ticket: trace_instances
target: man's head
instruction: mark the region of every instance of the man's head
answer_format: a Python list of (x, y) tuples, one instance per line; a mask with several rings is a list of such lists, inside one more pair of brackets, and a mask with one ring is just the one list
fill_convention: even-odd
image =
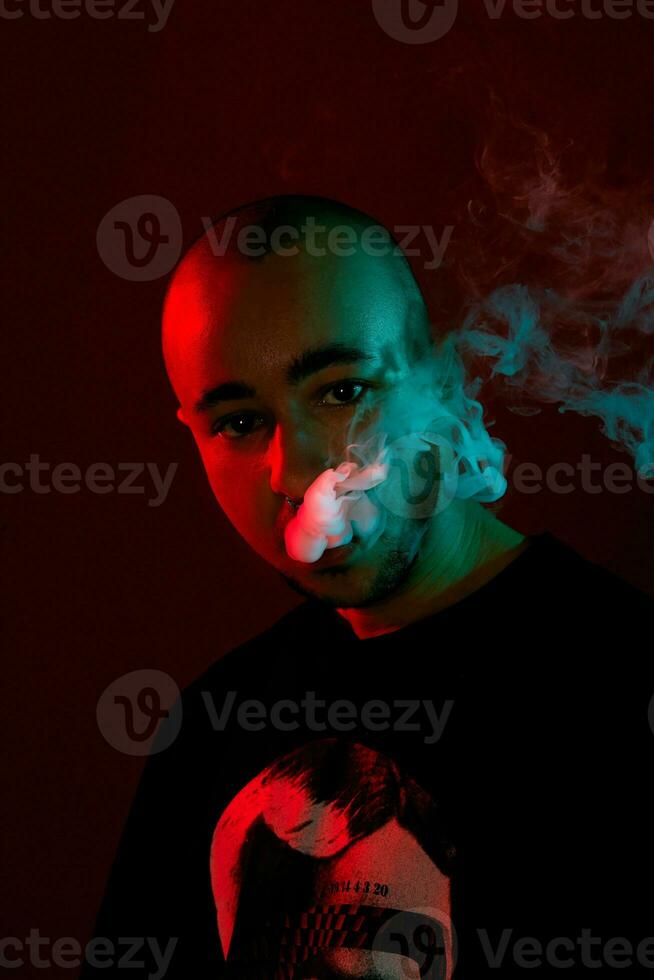
[(315, 198), (285, 197), (258, 202), (223, 218), (192, 247), (175, 271), (164, 305), (163, 340), (166, 366), (180, 405), (179, 417), (192, 430), (214, 493), (225, 514), (245, 540), (299, 590), (343, 607), (361, 606), (389, 594), (406, 577), (424, 529), (423, 521), (388, 513), (383, 534), (370, 547), (356, 538), (349, 548), (329, 551), (315, 565), (292, 561), (284, 548), (284, 530), (314, 479), (328, 467), (343, 461), (355, 418), (375, 420), (388, 397), (410, 378), (412, 369), (432, 346), (426, 307), (407, 262), (390, 237), (372, 218), (334, 202)]

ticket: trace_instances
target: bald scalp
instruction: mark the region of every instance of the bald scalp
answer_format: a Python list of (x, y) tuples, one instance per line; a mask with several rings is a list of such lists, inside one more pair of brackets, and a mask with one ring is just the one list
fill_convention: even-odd
[[(164, 301), (162, 331), (163, 354), (169, 379), (177, 392), (176, 368), (180, 355), (186, 353), (219, 318), (220, 303), (239, 288), (244, 288), (251, 276), (277, 258), (302, 264), (301, 273), (311, 278), (313, 270), (330, 261), (356, 276), (356, 262), (350, 260), (363, 254), (380, 269), (380, 275), (391, 275), (405, 294), (410, 311), (411, 329), (406, 338), (415, 349), (416, 356), (423, 354), (431, 339), (428, 315), (422, 295), (407, 259), (391, 232), (370, 215), (335, 200), (315, 196), (285, 195), (255, 201), (227, 213), (216, 220), (182, 257), (171, 278)], [(189, 321), (198, 325), (198, 333), (187, 330)]]

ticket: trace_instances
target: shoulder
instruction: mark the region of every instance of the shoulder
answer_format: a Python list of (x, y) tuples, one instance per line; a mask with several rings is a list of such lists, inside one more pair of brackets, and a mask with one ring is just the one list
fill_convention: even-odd
[(570, 599), (582, 595), (597, 601), (601, 596), (610, 598), (615, 608), (625, 605), (651, 613), (654, 606), (654, 599), (606, 567), (589, 559), (551, 533), (546, 532), (532, 537), (530, 546), (524, 553), (526, 560), (537, 576), (543, 580), (551, 592), (564, 592)]
[[(307, 654), (316, 635), (323, 635), (333, 614), (316, 600), (307, 599), (280, 617), (263, 631), (229, 650), (181, 690), (171, 714), (172, 720), (181, 719), (180, 732), (175, 737), (175, 753), (183, 760), (194, 754), (200, 745), (206, 746), (216, 731), (222, 732), (232, 715), (240, 694), (248, 699), (265, 700), (282, 679), (287, 683), (302, 672), (306, 664)], [(162, 725), (161, 739), (166, 742), (166, 734)]]
[(608, 677), (640, 678), (644, 684), (654, 684), (654, 661), (651, 650), (651, 625), (654, 612), (654, 599), (611, 570), (583, 556), (573, 548), (551, 534), (537, 535), (532, 545), (531, 566), (533, 574), (526, 577), (534, 590), (539, 623), (533, 633), (534, 639), (548, 641), (553, 656), (560, 655), (568, 671), (572, 669), (570, 654), (580, 664), (591, 664), (594, 672), (606, 672)]
[(473, 596), (470, 605), (476, 605), (494, 612), (509, 625), (518, 622), (532, 633), (532, 639), (538, 642), (539, 634), (533, 628), (536, 622), (547, 628), (585, 624), (592, 633), (603, 623), (627, 625), (632, 632), (636, 622), (650, 621), (654, 610), (654, 599), (609, 569), (591, 560), (549, 532), (528, 536), (526, 545), (515, 558)]
[(211, 665), (198, 677), (187, 686), (182, 694), (186, 697), (193, 697), (198, 691), (210, 689), (245, 676), (251, 678), (253, 672), (259, 676), (271, 674), (279, 670), (284, 670), (290, 665), (286, 662), (291, 655), (293, 648), (306, 637), (314, 635), (317, 629), (326, 627), (330, 612), (315, 600), (307, 599), (280, 617), (262, 632), (231, 649)]

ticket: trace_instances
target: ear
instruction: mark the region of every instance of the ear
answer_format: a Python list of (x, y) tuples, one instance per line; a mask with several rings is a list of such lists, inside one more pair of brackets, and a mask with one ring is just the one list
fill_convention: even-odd
[(188, 426), (188, 422), (186, 418), (183, 410), (181, 406), (177, 410), (176, 414), (179, 421), (184, 425)]

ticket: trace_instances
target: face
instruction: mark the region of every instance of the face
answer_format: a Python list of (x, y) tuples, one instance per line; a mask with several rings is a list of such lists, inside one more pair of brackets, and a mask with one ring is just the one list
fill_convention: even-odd
[(217, 501), (240, 535), (296, 589), (342, 607), (365, 605), (389, 593), (406, 577), (423, 531), (420, 521), (387, 514), (384, 533), (370, 546), (355, 537), (351, 546), (330, 550), (314, 565), (292, 561), (284, 549), (284, 528), (296, 513), (287, 498), (299, 505), (307, 488), (320, 473), (344, 460), (356, 413), (371, 421), (383, 411), (384, 399), (400, 384), (409, 384), (413, 360), (429, 341), (424, 306), (398, 257), (364, 255), (315, 257), (302, 252), (292, 257), (270, 254), (256, 263), (239, 257), (214, 257), (206, 243), (199, 243), (183, 264), (169, 290), (164, 316), (164, 345), (169, 373), (180, 402), (179, 418), (191, 428)]

